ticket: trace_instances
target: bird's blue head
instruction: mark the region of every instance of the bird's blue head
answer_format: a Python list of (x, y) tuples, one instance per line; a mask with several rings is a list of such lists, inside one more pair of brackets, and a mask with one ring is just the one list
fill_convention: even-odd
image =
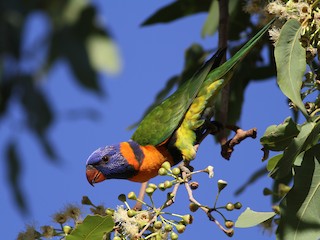
[(127, 159), (122, 155), (121, 150), (121, 142), (120, 144), (112, 145), (104, 147), (99, 148), (92, 153), (87, 160), (86, 165), (86, 174), (88, 182), (92, 185), (99, 182), (103, 181), (107, 179), (124, 179), (131, 178), (137, 172), (132, 165), (128, 163)]

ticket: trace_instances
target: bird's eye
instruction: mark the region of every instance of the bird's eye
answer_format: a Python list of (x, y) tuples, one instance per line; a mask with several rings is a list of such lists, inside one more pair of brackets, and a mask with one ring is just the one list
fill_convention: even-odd
[(109, 159), (107, 155), (105, 155), (102, 157), (102, 162), (103, 160), (106, 164), (109, 160)]

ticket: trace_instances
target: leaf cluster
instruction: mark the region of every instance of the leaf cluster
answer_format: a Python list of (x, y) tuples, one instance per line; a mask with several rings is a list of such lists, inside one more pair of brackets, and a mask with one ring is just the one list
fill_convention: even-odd
[[(0, 119), (8, 122), (12, 132), (8, 137), (5, 149), (6, 153), (6, 164), (8, 175), (8, 183), (13, 190), (14, 199), (22, 211), (26, 212), (27, 208), (20, 185), (22, 168), (21, 164), (23, 160), (17, 146), (22, 132), (26, 129), (36, 137), (40, 146), (50, 160), (56, 161), (58, 157), (54, 148), (48, 137), (48, 131), (57, 117), (52, 105), (41, 82), (55, 65), (58, 61), (65, 60), (70, 67), (75, 77), (76, 83), (85, 89), (101, 95), (102, 91), (98, 81), (97, 71), (115, 72), (119, 70), (119, 63), (111, 37), (105, 27), (97, 24), (97, 12), (94, 6), (85, 1), (6, 1), (0, 2), (0, 25), (1, 33), (0, 52), (1, 60), (0, 83)], [(12, 112), (13, 108), (21, 109), (21, 117), (17, 118)], [(38, 27), (38, 31), (29, 27)], [(31, 36), (36, 36), (31, 42)]]

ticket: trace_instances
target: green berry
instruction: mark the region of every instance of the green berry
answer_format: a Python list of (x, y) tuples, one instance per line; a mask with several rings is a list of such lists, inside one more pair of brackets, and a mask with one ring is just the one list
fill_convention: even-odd
[(153, 225), (155, 229), (161, 229), (162, 227), (162, 222), (160, 221), (155, 221)]
[(241, 209), (242, 208), (242, 204), (240, 202), (236, 202), (234, 205), (235, 209)]
[(235, 207), (233, 203), (228, 203), (228, 205), (227, 203), (225, 207), (226, 209), (226, 210), (230, 211), (234, 210)]
[(186, 226), (182, 224), (177, 224), (179, 225), (176, 225), (177, 232), (179, 233), (183, 233), (185, 231), (186, 227)]
[(234, 222), (230, 220), (226, 220), (225, 222), (225, 226), (228, 228), (232, 228), (234, 226)]
[(191, 212), (195, 212), (199, 209), (199, 205), (198, 205), (194, 203), (190, 203), (189, 206), (189, 208)]
[(145, 191), (149, 196), (151, 196), (155, 190), (153, 189), (155, 188), (147, 187)]
[(182, 217), (183, 223), (187, 225), (188, 224), (192, 224), (193, 220), (193, 219), (192, 215), (188, 214), (187, 214)]
[(171, 240), (177, 240), (178, 238), (178, 234), (174, 233), (176, 232), (171, 232), (171, 235), (170, 233)]
[(230, 229), (225, 233), (230, 237), (232, 237), (234, 234), (234, 229)]
[(219, 192), (223, 190), (227, 185), (228, 183), (225, 181), (220, 179), (219, 181), (218, 179), (218, 190)]
[(155, 191), (157, 189), (157, 185), (153, 183), (149, 183), (148, 186), (149, 187), (154, 189)]
[(176, 167), (172, 169), (172, 173), (177, 176), (178, 175), (179, 175), (181, 171), (180, 170), (180, 169)]
[(165, 162), (160, 166), (163, 168), (167, 170), (168, 172), (170, 170), (171, 166), (171, 164), (167, 161)]
[(66, 225), (64, 226), (63, 227), (63, 231), (66, 235), (71, 234), (69, 233), (73, 230), (72, 229), (70, 226)]
[(128, 192), (128, 198), (132, 200), (136, 200), (137, 198), (135, 193), (134, 192), (130, 192), (129, 194)]
[(166, 224), (164, 228), (165, 231), (168, 232), (172, 231), (173, 228), (171, 224)]
[(109, 208), (108, 207), (105, 211), (106, 215), (111, 216), (113, 216), (114, 212), (114, 210)]
[(130, 208), (127, 212), (128, 217), (130, 218), (134, 217), (137, 213), (135, 210), (131, 209)]
[(164, 191), (166, 189), (164, 185), (164, 183), (160, 183), (158, 186), (158, 188), (162, 191)]
[(158, 171), (158, 173), (160, 176), (164, 176), (167, 175), (167, 170), (165, 168), (161, 167)]
[(164, 187), (167, 188), (171, 188), (172, 186), (172, 182), (168, 180), (167, 179), (164, 183)]

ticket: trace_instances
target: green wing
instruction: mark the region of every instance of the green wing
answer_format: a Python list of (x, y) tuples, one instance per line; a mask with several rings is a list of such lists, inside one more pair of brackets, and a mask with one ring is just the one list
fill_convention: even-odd
[(202, 84), (206, 78), (210, 70), (215, 67), (219, 66), (222, 57), (225, 51), (220, 49), (209, 61), (207, 61), (203, 67), (195, 73), (193, 77), (186, 81), (177, 89), (178, 90), (150, 111), (141, 122), (132, 137), (132, 139), (142, 145), (157, 145), (170, 137), (180, 123), (189, 107), (196, 96)]
[(249, 41), (230, 59), (218, 68), (223, 50), (218, 51), (194, 76), (187, 81), (174, 93), (161, 103), (149, 112), (141, 122), (132, 137), (132, 139), (142, 145), (157, 145), (166, 140), (176, 130), (183, 119), (186, 112), (197, 95), (204, 81), (215, 79), (225, 79), (222, 84), (226, 84), (231, 78), (234, 68), (246, 55), (253, 47), (268, 29), (274, 20), (272, 20)]

